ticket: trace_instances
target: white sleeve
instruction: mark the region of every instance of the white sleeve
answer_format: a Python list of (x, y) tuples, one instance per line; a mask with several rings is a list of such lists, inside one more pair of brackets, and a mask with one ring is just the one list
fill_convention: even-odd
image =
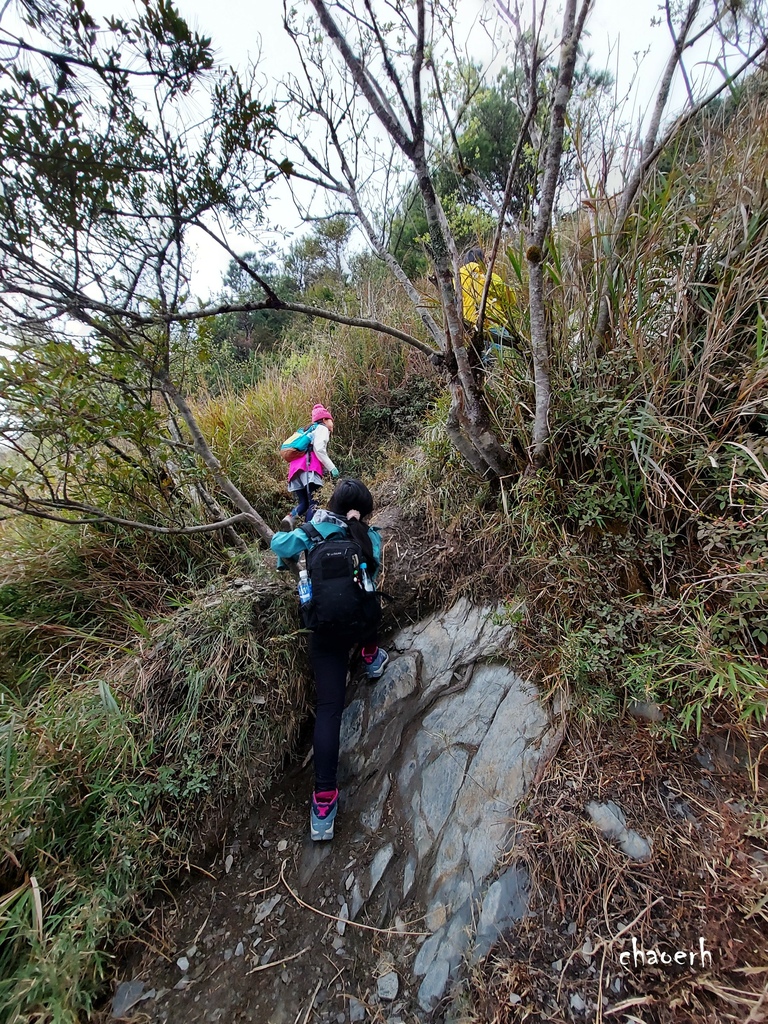
[(331, 472), (337, 468), (328, 455), (327, 450), (327, 445), (330, 438), (330, 433), (327, 427), (321, 423), (316, 429), (313, 436), (313, 446), (314, 452), (318, 459), (325, 469)]

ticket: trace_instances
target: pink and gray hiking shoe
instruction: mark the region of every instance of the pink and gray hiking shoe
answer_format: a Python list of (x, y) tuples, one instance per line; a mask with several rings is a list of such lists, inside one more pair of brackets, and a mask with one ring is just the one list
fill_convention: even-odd
[(328, 840), (332, 839), (334, 835), (334, 826), (338, 803), (338, 789), (329, 791), (314, 792), (312, 797), (310, 821), (311, 829), (311, 837), (313, 841)]

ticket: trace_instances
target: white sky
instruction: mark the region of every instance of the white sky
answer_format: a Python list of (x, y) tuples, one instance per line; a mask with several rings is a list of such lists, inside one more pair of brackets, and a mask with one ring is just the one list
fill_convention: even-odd
[[(298, 70), (294, 48), (282, 26), (283, 6), (280, 0), (263, 1), (257, 5), (239, 0), (222, 0), (214, 6), (207, 0), (176, 0), (180, 12), (195, 28), (211, 37), (218, 56), (228, 64), (242, 68), (249, 60), (257, 62), (266, 80), (277, 81), (291, 70)], [(594, 54), (593, 63), (597, 68), (608, 67), (617, 81), (617, 96), (626, 92), (635, 69), (633, 54), (651, 51), (644, 61), (642, 77), (645, 107), (647, 106), (670, 50), (666, 26), (651, 28), (651, 20), (658, 12), (658, 0), (636, 0), (628, 3), (615, 0), (597, 0), (588, 20), (585, 48)], [(218, 290), (228, 257), (204, 240), (199, 244), (194, 268), (193, 291), (201, 295)], [(460, 18), (473, 38), (472, 52), (482, 59), (489, 59), (490, 49), (485, 33), (476, 30), (477, 17), (489, 8), (485, 0), (459, 0)], [(284, 227), (286, 239), (304, 230), (290, 200), (275, 189), (270, 194), (270, 219)], [(643, 111), (636, 100), (635, 113), (641, 116)], [(272, 234), (270, 240), (281, 241), (279, 235)], [(271, 83), (264, 92), (271, 96)]]
[[(623, 98), (636, 70), (635, 55), (645, 55), (634, 95), (623, 116), (641, 121), (654, 96), (660, 75), (671, 48), (666, 24), (651, 26), (652, 19), (659, 14), (659, 0), (596, 0), (588, 20), (583, 46), (591, 55), (594, 68), (608, 67), (616, 81), (616, 97)], [(257, 4), (243, 0), (221, 0), (213, 6), (209, 0), (175, 0), (182, 15), (199, 31), (211, 37), (218, 57), (225, 63), (243, 69), (249, 61), (258, 63), (259, 73), (264, 81), (264, 99), (272, 99), (275, 84), (290, 71), (299, 71), (293, 45), (282, 28), (283, 6), (281, 0), (262, 0)], [(219, 248), (205, 239), (197, 244), (192, 281), (192, 293), (204, 297), (218, 290), (230, 258)], [(480, 13), (489, 10), (491, 0), (459, 0), (455, 35), (471, 40), (471, 55), (481, 61), (490, 59), (491, 49), (486, 33), (476, 27)], [(262, 234), (260, 241), (278, 243), (281, 249), (295, 233), (304, 230), (284, 187), (277, 184), (269, 193), (269, 221), (280, 224), (282, 231)], [(98, 18), (112, 13), (129, 17), (133, 11), (131, 0), (86, 0), (86, 7)], [(559, 25), (559, 5), (552, 3), (552, 37), (556, 36)], [(260, 248), (253, 240), (233, 241), (235, 249)], [(682, 84), (679, 80), (677, 97), (673, 94), (672, 109), (683, 100)], [(529, 8), (529, 0), (523, 0), (522, 7)]]

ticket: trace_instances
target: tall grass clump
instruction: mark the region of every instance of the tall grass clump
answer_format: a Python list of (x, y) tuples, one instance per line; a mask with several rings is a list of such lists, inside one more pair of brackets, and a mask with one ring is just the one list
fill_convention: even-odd
[(0, 681), (8, 685), (32, 685), (47, 672), (68, 670), (75, 675), (87, 669), (90, 658), (83, 650), (117, 646), (134, 634), (144, 618), (160, 614), (211, 576), (221, 566), (222, 552), (217, 541), (203, 535), (164, 538), (109, 528), (102, 530), (81, 526), (21, 519), (0, 524)]
[(289, 593), (259, 569), (251, 578), (217, 583), (178, 612), (148, 625), (144, 635), (98, 657), (90, 647), (89, 673), (53, 672), (29, 694), (4, 686), (0, 691), (0, 748), (2, 760), (1, 834), (5, 837), (0, 862), (0, 1020), (75, 1022), (91, 1012), (109, 974), (113, 942), (130, 932), (144, 900), (161, 879), (177, 872), (204, 840), (205, 825), (263, 795), (296, 738), (305, 711), (307, 674)]
[(312, 406), (319, 402), (332, 409), (336, 423), (330, 453), (344, 474), (371, 477), (388, 447), (410, 441), (419, 428), (424, 413), (434, 401), (441, 385), (436, 373), (424, 356), (388, 338), (334, 324), (318, 323), (309, 328), (309, 336), (297, 351), (287, 347), (280, 360), (266, 369), (253, 388), (237, 392), (224, 390), (215, 396), (203, 393), (198, 396), (196, 412), (202, 427), (227, 472), (268, 519), (280, 518), (285, 510), (285, 464), (278, 453), (281, 442), (298, 427), (307, 425)]
[[(420, 455), (404, 473), (403, 500), (449, 534), (456, 549), (451, 570), (456, 590), (467, 586), (490, 595), (525, 596), (527, 610), (520, 641), (539, 662), (542, 677), (553, 688), (568, 689), (585, 715), (617, 713), (628, 700), (657, 701), (668, 709), (666, 726), (674, 739), (712, 719), (750, 727), (764, 723), (768, 706), (768, 352), (765, 298), (768, 293), (768, 123), (764, 76), (757, 76), (739, 99), (701, 119), (650, 180), (639, 201), (613, 293), (613, 328), (609, 343), (598, 345), (590, 332), (597, 305), (602, 239), (580, 214), (568, 215), (558, 226), (547, 263), (553, 387), (551, 462), (537, 475), (501, 482), (499, 492), (462, 486), (463, 467), (450, 457), (439, 423), (423, 436)], [(499, 431), (526, 447), (533, 406), (532, 367), (525, 346), (505, 349), (488, 374), (488, 391)], [(523, 265), (510, 248), (505, 276), (525, 288)]]

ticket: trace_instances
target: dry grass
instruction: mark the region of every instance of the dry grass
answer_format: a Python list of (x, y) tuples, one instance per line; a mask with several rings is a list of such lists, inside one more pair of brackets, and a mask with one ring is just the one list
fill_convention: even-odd
[[(646, 727), (629, 724), (603, 732), (574, 734), (520, 813), (518, 844), (512, 855), (523, 860), (532, 877), (532, 915), (472, 973), (471, 1007), (462, 1019), (469, 1024), (501, 1024), (576, 1021), (660, 1024), (719, 1024), (764, 1020), (768, 966), (768, 872), (765, 818), (753, 801), (765, 798), (763, 777), (759, 796), (752, 790), (749, 772), (717, 744), (718, 736), (707, 737), (704, 746), (674, 753), (653, 739)], [(646, 864), (632, 862), (595, 829), (584, 809), (588, 801), (611, 799), (625, 811), (628, 825), (652, 841), (652, 859)], [(621, 965), (620, 954), (633, 949), (633, 938), (641, 949), (699, 952), (699, 939), (712, 954), (712, 966), (683, 966)], [(702, 769), (696, 754), (712, 768)]]

